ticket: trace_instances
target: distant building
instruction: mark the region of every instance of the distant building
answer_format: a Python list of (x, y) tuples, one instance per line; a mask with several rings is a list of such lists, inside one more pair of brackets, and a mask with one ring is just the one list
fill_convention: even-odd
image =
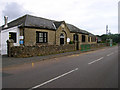
[(101, 38), (97, 36), (97, 42), (102, 42), (102, 39)]

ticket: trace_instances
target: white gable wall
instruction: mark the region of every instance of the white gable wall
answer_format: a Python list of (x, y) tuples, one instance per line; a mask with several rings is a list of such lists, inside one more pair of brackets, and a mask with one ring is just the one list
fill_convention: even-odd
[(0, 32), (0, 55), (1, 53), (1, 30)]
[(1, 51), (1, 55), (3, 55), (7, 54), (7, 42), (6, 42), (9, 38), (9, 32), (16, 32), (17, 36), (17, 43), (14, 43), (14, 46), (19, 46), (19, 40), (20, 32), (18, 27), (14, 27), (1, 31), (1, 44), (2, 50)]

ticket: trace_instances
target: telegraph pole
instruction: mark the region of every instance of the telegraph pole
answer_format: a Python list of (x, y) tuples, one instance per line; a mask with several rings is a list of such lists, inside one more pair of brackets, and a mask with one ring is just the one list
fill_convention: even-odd
[(106, 25), (106, 44), (108, 47), (108, 25)]
[(108, 33), (108, 25), (106, 25), (106, 36)]
[(110, 30), (108, 30), (108, 25), (106, 25), (106, 42), (107, 46), (112, 46), (112, 39), (110, 37)]
[(109, 29), (109, 31), (109, 36), (111, 33)]

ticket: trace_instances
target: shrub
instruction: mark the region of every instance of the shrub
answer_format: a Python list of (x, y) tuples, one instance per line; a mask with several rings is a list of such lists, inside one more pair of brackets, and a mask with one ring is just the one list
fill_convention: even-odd
[(69, 44), (73, 44), (73, 41), (70, 41)]
[(114, 42), (113, 41), (113, 45), (116, 45), (118, 43)]

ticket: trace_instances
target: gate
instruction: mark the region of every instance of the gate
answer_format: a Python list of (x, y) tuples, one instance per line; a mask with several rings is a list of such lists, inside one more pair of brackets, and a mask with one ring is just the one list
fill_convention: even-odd
[(81, 51), (89, 51), (91, 48), (90, 44), (85, 44), (81, 45)]

